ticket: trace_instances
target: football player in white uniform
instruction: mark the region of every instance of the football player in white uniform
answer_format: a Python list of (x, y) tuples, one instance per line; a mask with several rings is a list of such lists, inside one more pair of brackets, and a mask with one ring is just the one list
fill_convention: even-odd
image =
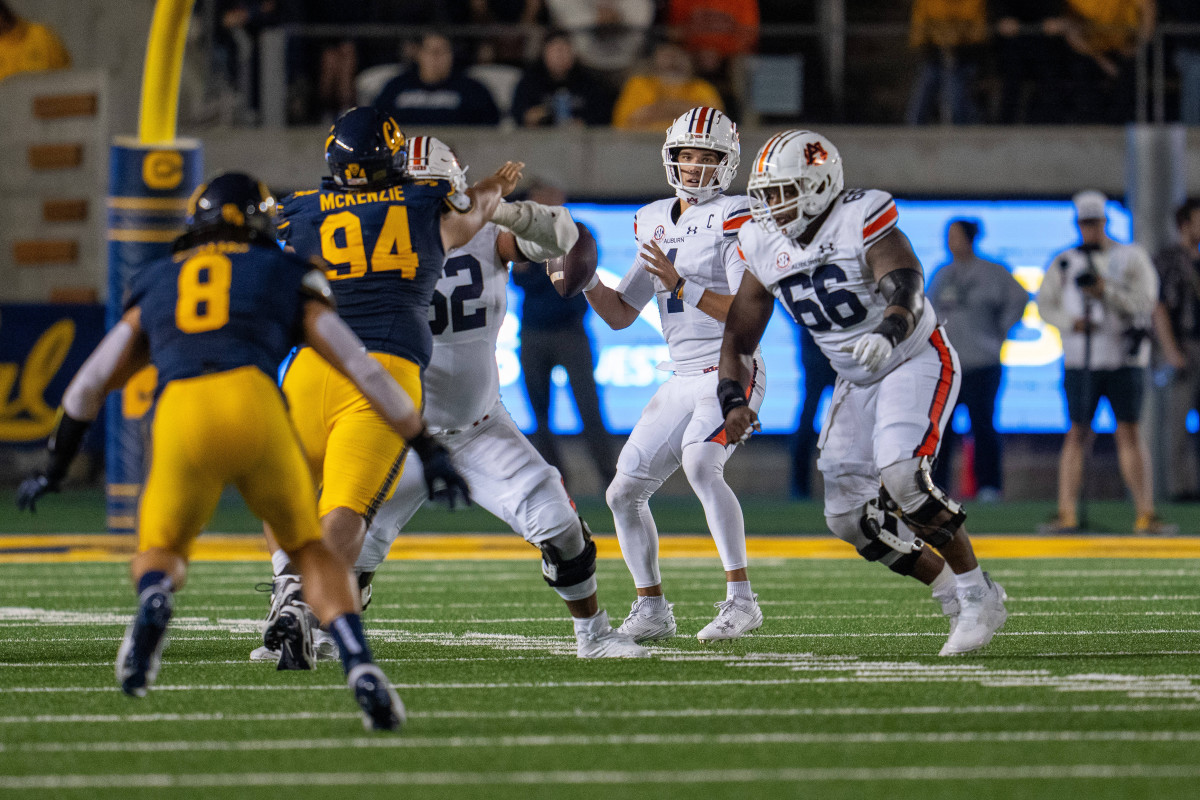
[[(506, 291), (510, 261), (542, 262), (566, 254), (579, 236), (574, 222), (566, 208), (522, 202), (502, 204), (489, 223), (467, 245), (449, 252), (429, 312), (434, 345), (430, 365), (424, 370), (425, 416), (430, 433), (449, 450), (452, 460), (470, 487), (472, 499), (542, 550), (542, 577), (565, 602), (573, 618), (579, 657), (647, 657), (650, 652), (613, 628), (605, 611), (598, 608), (595, 572), (596, 549), (586, 525), (578, 515), (557, 470), (546, 462), (519, 430), (500, 400), (496, 345), (507, 310)], [(428, 491), (416, 463), (409, 463), (392, 499), (383, 505), (370, 526), (356, 568), (365, 589), (403, 527), (428, 497)], [(416, 137), (410, 140), (407, 172), (414, 177), (448, 180), (465, 190), (465, 177), (450, 148), (434, 137)]]
[(797, 323), (807, 327), (840, 376), (821, 437), (819, 465), (826, 483), (825, 516), (832, 533), (855, 546), (861, 556), (929, 584), (951, 622), (951, 634), (940, 655), (962, 654), (984, 648), (1006, 620), (1005, 593), (979, 568), (965, 527), (962, 507), (932, 482), (930, 469), (959, 390), (961, 368), (925, 294), (922, 267), (897, 224), (898, 212), (891, 196), (876, 190), (843, 190), (842, 161), (833, 143), (813, 132), (791, 130), (772, 137), (757, 154), (749, 182), (754, 220), (739, 232), (739, 249), (748, 267), (728, 317), (721, 355), (718, 392), (730, 442), (745, 441), (758, 427), (756, 409), (746, 402), (744, 388), (754, 375), (753, 356), (778, 297)]
[[(657, 297), (663, 332), (673, 363), (664, 366), (673, 372), (651, 399), (618, 458), (617, 474), (606, 494), (624, 557), (634, 579), (638, 597), (621, 628), (638, 642), (672, 637), (677, 625), (663, 592), (658, 555), (658, 533), (648, 505), (649, 498), (681, 464), (703, 508), (726, 573), (727, 595), (715, 620), (697, 634), (701, 642), (738, 638), (762, 625), (762, 614), (748, 580), (744, 520), (738, 499), (724, 479), (724, 466), (735, 443), (726, 440), (723, 419), (715, 394), (718, 360), (726, 315), (744, 269), (735, 247), (738, 228), (750, 219), (748, 197), (724, 195), (736, 172), (741, 153), (735, 124), (719, 110), (700, 106), (679, 117), (668, 130), (662, 153), (668, 181), (677, 195), (642, 207), (634, 218), (640, 254), (615, 290), (595, 280), (584, 291), (595, 312), (614, 330), (630, 326), (651, 299)], [(762, 403), (766, 377), (757, 352), (751, 358), (753, 376), (746, 382), (745, 401), (756, 410)]]

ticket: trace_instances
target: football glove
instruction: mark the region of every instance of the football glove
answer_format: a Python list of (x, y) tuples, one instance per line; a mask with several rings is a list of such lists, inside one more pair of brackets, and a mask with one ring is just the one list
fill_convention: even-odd
[(861, 337), (853, 343), (843, 347), (841, 351), (850, 353), (857, 362), (871, 373), (877, 372), (892, 354), (893, 345), (889, 338), (882, 334), (873, 331)]
[(408, 443), (421, 460), (429, 499), (435, 501), (446, 502), (451, 510), (455, 508), (457, 499), (461, 497), (467, 507), (471, 505), (469, 488), (464, 480), (455, 469), (447, 449), (424, 430)]
[(20, 511), (28, 510), (32, 513), (36, 513), (36, 501), (47, 492), (59, 492), (58, 482), (51, 482), (44, 473), (38, 473), (23, 480), (17, 491), (17, 506)]

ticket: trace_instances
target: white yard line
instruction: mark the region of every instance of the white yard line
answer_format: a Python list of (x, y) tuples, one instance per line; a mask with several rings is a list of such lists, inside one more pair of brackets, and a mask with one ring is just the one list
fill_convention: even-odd
[(0, 789), (211, 788), (215, 787), (466, 785), (574, 785), (796, 783), (817, 782), (848, 783), (896, 781), (928, 781), (965, 782), (987, 780), (1010, 780), (1015, 781), (1125, 779), (1189, 780), (1200, 777), (1200, 766), (1129, 764), (1052, 764), (984, 767), (942, 766), (920, 767), (848, 768), (839, 767), (763, 769), (620, 771), (382, 772), (309, 773), (301, 772), (271, 773), (261, 772), (176, 775), (167, 774), (39, 775), (0, 778)]

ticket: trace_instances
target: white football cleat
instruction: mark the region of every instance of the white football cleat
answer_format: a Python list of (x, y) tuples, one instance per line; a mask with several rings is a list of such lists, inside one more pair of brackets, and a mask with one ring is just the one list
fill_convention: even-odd
[(599, 618), (594, 622), (596, 631), (576, 630), (577, 654), (579, 658), (647, 658), (651, 655), (650, 651), (636, 643), (631, 637), (611, 627), (605, 611), (599, 611)]
[(956, 624), (952, 624), (952, 633), (939, 653), (940, 656), (961, 655), (979, 650), (989, 644), (995, 633), (1003, 627), (1008, 616), (1004, 603), (1007, 598), (1006, 592), (983, 572), (984, 586), (971, 588), (959, 595), (960, 609)]
[(939, 603), (942, 614), (949, 618), (950, 635), (953, 636), (957, 625), (960, 612), (960, 604), (956, 593), (952, 588), (949, 592), (941, 595), (933, 594), (933, 599)]
[(672, 612), (673, 604), (665, 604), (665, 609), (652, 607), (653, 598), (639, 596), (632, 604), (630, 613), (617, 630), (619, 633), (637, 643), (671, 638), (676, 634), (677, 626)]
[[(340, 657), (340, 652), (336, 641), (329, 632), (317, 627), (318, 623), (316, 618), (313, 614), (309, 618), (313, 647), (317, 661), (337, 661)], [(252, 651), (249, 658), (253, 662), (266, 662), (277, 664), (280, 656), (280, 650), (263, 645)]]
[(717, 617), (697, 634), (697, 639), (704, 643), (721, 640), (730, 640), (738, 638), (762, 626), (763, 616), (757, 601), (757, 594), (752, 599), (748, 604), (744, 599), (733, 598), (714, 604), (718, 611)]

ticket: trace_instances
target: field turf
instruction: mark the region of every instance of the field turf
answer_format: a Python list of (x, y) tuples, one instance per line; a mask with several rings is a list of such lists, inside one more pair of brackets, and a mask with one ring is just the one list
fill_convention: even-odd
[[(987, 566), (1010, 595), (1008, 625), (982, 656), (940, 660), (947, 625), (924, 588), (856, 559), (756, 558), (750, 571), (767, 619), (762, 630), (737, 643), (702, 647), (694, 638), (724, 591), (716, 558), (674, 558), (664, 561), (664, 580), (682, 636), (655, 647), (652, 661), (578, 661), (561, 604), (541, 582), (535, 557), (519, 560), (393, 560), (382, 566), (366, 622), (378, 658), (408, 704), (409, 722), (402, 736), (366, 734), (335, 662), (303, 674), (247, 662), (267, 600), (253, 589), (269, 570), (264, 561), (197, 562), (179, 601), (159, 683), (143, 701), (126, 698), (116, 689), (111, 662), (134, 603), (121, 562), (0, 563), (0, 798), (254, 797), (447, 798), (737, 797), (890, 798), (1195, 798), (1200, 780), (1200, 559), (989, 558)], [(633, 595), (622, 562), (606, 557), (599, 565), (602, 604), (619, 621)]]

